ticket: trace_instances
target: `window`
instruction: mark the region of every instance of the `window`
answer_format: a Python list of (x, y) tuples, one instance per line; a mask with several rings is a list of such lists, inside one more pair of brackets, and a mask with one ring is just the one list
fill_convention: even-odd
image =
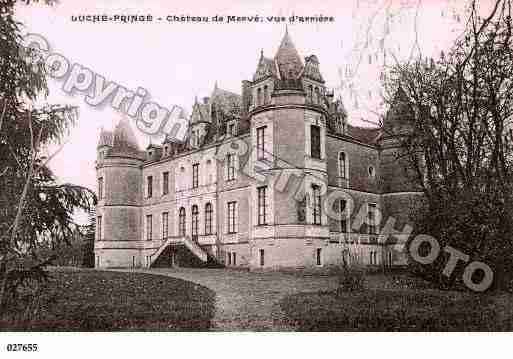
[(164, 172), (163, 175), (163, 186), (162, 191), (163, 195), (167, 195), (169, 192), (169, 172)]
[(320, 225), (321, 225), (321, 194), (320, 187), (317, 185), (312, 185), (313, 197), (313, 224)]
[(97, 239), (98, 241), (102, 240), (102, 216), (98, 216), (97, 219)]
[(375, 177), (375, 168), (373, 166), (369, 166), (368, 171), (370, 177), (373, 178)]
[(193, 147), (197, 147), (200, 146), (201, 141), (201, 137), (200, 130), (198, 129), (196, 129), (192, 131), (191, 136), (191, 144)]
[(317, 266), (321, 266), (322, 264), (322, 260), (321, 253), (322, 255), (322, 250), (321, 248), (317, 248), (316, 251), (316, 264)]
[(102, 200), (104, 195), (103, 190), (103, 177), (99, 177), (101, 178), (98, 178), (98, 196), (99, 200)]
[(264, 104), (268, 104), (269, 102), (269, 94), (268, 87), (266, 84), (264, 87)]
[(377, 259), (377, 251), (370, 251), (369, 256), (370, 256), (369, 261), (370, 264), (372, 265), (376, 265), (378, 264)]
[(368, 233), (371, 234), (377, 234), (377, 229), (376, 216), (377, 208), (375, 203), (369, 203), (368, 206)]
[(235, 124), (234, 123), (230, 123), (228, 126), (228, 132), (230, 136), (235, 136), (236, 134), (235, 128)]
[(262, 104), (262, 92), (261, 88), (258, 88), (257, 91), (257, 106), (263, 105)]
[(321, 153), (320, 132), (320, 127), (315, 125), (311, 125), (311, 157), (313, 158), (320, 159), (321, 157)]
[(147, 179), (147, 198), (151, 198), (153, 193), (153, 178), (152, 176), (148, 176)]
[(260, 160), (265, 159), (265, 131), (267, 126), (263, 126), (258, 128), (257, 129), (257, 160)]
[(181, 236), (185, 236), (186, 234), (186, 214), (184, 206), (179, 209), (179, 228), (178, 228), (180, 237)]
[(267, 186), (264, 186), (257, 188), (258, 202), (258, 225), (263, 225), (267, 224), (267, 200), (266, 196), (267, 192)]
[(236, 202), (228, 202), (228, 217), (227, 215), (228, 221), (228, 233), (236, 233)]
[(308, 87), (308, 100), (310, 100), (310, 102), (313, 102), (313, 87), (314, 86), (310, 85)]
[(169, 222), (169, 213), (167, 212), (163, 212), (162, 215), (162, 239), (166, 239), (168, 237), (169, 233), (168, 234)]
[(213, 210), (212, 205), (211, 203), (207, 203), (205, 206), (205, 234), (207, 235), (212, 234), (212, 222)]
[(147, 215), (146, 218), (146, 239), (149, 241), (153, 240), (152, 239), (152, 215)]
[(197, 204), (192, 206), (191, 226), (191, 234), (193, 237), (197, 237), (198, 235), (198, 222), (199, 212)]
[(232, 261), (234, 266), (238, 265), (237, 264), (237, 261), (236, 252), (233, 252), (232, 255)]
[(231, 252), (227, 252), (227, 261), (228, 265), (231, 265)]
[(348, 212), (349, 210), (347, 206), (347, 201), (345, 200), (340, 200), (339, 205), (340, 203), (340, 230), (343, 234), (348, 232), (348, 224), (349, 214)]
[(230, 181), (235, 179), (235, 154), (227, 154), (227, 180)]
[(315, 103), (316, 103), (320, 104), (321, 102), (320, 94), (319, 92), (319, 88), (317, 87), (315, 87)]
[(393, 266), (393, 254), (390, 250), (390, 252), (388, 252), (388, 264), (389, 266)]
[(260, 266), (264, 266), (265, 264), (265, 254), (264, 249), (260, 249), (259, 252), (260, 262)]
[(198, 182), (199, 172), (199, 164), (193, 164), (192, 167), (192, 188), (198, 188), (199, 180)]
[(346, 155), (344, 152), (340, 152), (339, 155), (339, 177), (345, 179), (347, 178), (346, 167)]

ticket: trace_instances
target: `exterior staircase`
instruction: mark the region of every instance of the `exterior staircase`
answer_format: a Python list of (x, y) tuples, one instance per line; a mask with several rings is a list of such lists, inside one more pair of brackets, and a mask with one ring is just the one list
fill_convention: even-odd
[(153, 265), (166, 248), (170, 246), (183, 246), (187, 248), (192, 254), (202, 262), (205, 263), (208, 261), (208, 256), (207, 252), (202, 249), (198, 244), (189, 237), (184, 236), (182, 237), (172, 237), (167, 239), (159, 248), (155, 253), (151, 255), (150, 267)]

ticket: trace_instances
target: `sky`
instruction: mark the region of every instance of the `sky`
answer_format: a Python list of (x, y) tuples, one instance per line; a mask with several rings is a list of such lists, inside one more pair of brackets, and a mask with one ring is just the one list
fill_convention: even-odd
[[(85, 1), (61, 0), (59, 4), (51, 7), (43, 5), (17, 5), (16, 18), (23, 23), (25, 32), (40, 34), (48, 40), (52, 52), (59, 53), (71, 62), (85, 66), (109, 80), (134, 91), (139, 87), (146, 89), (151, 100), (170, 109), (175, 105), (182, 106), (189, 114), (196, 95), (200, 98), (210, 95), (216, 82), (220, 88), (240, 93), (242, 80), (251, 79), (256, 68), (261, 49), (267, 57), (273, 57), (283, 36), (286, 26), (301, 56), (317, 55), (328, 88), (332, 88), (343, 98), (352, 124), (368, 126), (370, 122), (377, 122), (376, 111), (380, 111), (380, 87), (379, 75), (386, 58), (411, 56), (411, 49), (416, 38), (423, 55), (433, 56), (448, 46), (458, 33), (462, 21), (455, 14), (462, 14), (462, 1), (444, 0), (320, 0), (244, 1), (222, 0), (207, 2), (192, 0), (177, 2), (158, 0), (137, 1), (123, 0)], [(84, 101), (84, 93), (76, 92), (72, 97), (62, 90), (64, 81), (49, 79), (50, 95), (43, 101), (52, 104), (68, 104), (78, 106), (80, 115), (77, 126), (71, 130), (64, 149), (49, 163), (61, 182), (69, 182), (95, 189), (95, 164), (97, 139), (101, 128), (112, 129), (122, 115), (108, 105), (98, 108), (91, 106)], [(212, 16), (221, 15), (273, 17), (306, 16), (332, 16), (335, 22), (307, 23), (266, 21), (259, 23), (229, 23), (137, 22), (133, 23), (111, 22), (72, 22), (72, 16), (95, 15), (151, 15), (164, 18), (168, 15)], [(143, 149), (149, 142), (149, 137), (137, 131), (138, 142)], [(346, 69), (352, 69), (351, 76), (347, 76)]]

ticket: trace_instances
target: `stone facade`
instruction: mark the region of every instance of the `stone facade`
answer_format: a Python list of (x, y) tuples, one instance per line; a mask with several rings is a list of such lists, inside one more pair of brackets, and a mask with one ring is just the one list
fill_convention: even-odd
[[(161, 145), (151, 145), (144, 151), (140, 150), (127, 120), (121, 120), (113, 132), (103, 131), (98, 146), (97, 170), (99, 199), (95, 251), (97, 267), (146, 267), (158, 265), (220, 265), (253, 269), (316, 268), (345, 262), (374, 266), (390, 266), (406, 264), (401, 246), (407, 236), (409, 213), (421, 193), (408, 181), (401, 162), (395, 160), (396, 149), (379, 128), (363, 128), (349, 125), (343, 105), (325, 86), (316, 55), (300, 57), (287, 32), (274, 58), (270, 59), (261, 54), (253, 80), (242, 82), (242, 96), (223, 90), (216, 85), (210, 97), (195, 101), (186, 142), (179, 143), (167, 138)], [(346, 203), (346, 210), (341, 212), (342, 203)]]

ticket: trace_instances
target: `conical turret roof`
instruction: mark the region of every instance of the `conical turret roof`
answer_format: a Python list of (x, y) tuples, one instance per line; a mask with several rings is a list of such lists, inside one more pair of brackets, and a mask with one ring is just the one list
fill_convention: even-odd
[(287, 28), (284, 35), (279, 48), (275, 56), (275, 61), (277, 65), (282, 79), (297, 79), (301, 73), (303, 69), (303, 64), (298, 52), (288, 32)]
[(113, 147), (117, 150), (132, 150), (139, 151), (139, 147), (134, 133), (129, 123), (127, 118), (123, 117), (119, 122), (115, 128), (113, 135)]

